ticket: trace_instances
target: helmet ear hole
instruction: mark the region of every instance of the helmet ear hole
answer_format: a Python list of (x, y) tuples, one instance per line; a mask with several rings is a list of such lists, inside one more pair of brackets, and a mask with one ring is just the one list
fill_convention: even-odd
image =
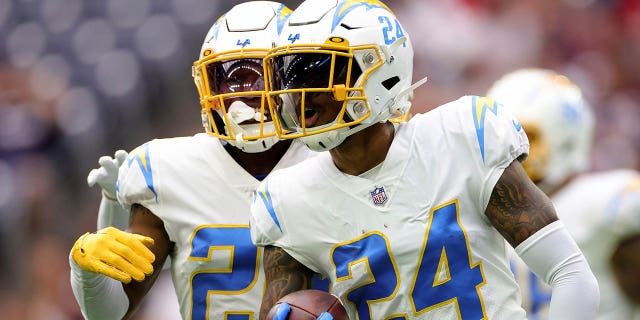
[(396, 84), (400, 82), (400, 78), (398, 76), (394, 76), (392, 77), (387, 79), (381, 82), (381, 83), (387, 90), (391, 90)]

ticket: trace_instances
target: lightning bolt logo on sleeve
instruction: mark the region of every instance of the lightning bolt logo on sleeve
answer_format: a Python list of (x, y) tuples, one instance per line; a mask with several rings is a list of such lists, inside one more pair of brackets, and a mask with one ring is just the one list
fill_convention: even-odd
[(154, 187), (153, 175), (152, 171), (150, 158), (149, 153), (149, 143), (145, 143), (131, 152), (127, 160), (127, 163), (129, 167), (132, 165), (133, 161), (136, 161), (145, 180), (148, 188), (152, 191), (155, 196), (156, 203), (158, 200), (158, 196)]
[(485, 156), (484, 150), (485, 128), (485, 117), (488, 111), (492, 112), (493, 114), (497, 116), (497, 111), (498, 105), (492, 98), (474, 96), (472, 101), (473, 105), (472, 109), (475, 128), (481, 154), (483, 160), (484, 162)]
[(277, 217), (273, 206), (273, 202), (269, 191), (267, 182), (265, 181), (266, 182), (262, 183), (257, 191), (257, 193), (262, 201), (270, 216), (280, 231), (282, 231), (279, 221)]

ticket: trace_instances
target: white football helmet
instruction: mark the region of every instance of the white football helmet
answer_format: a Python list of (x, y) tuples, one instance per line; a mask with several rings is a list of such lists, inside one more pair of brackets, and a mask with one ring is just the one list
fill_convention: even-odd
[(487, 95), (509, 108), (525, 129), (530, 142), (530, 155), (522, 164), (531, 179), (547, 192), (551, 191), (571, 175), (587, 170), (590, 164), (595, 122), (593, 111), (583, 96), (580, 88), (566, 77), (546, 69), (521, 69), (505, 75), (490, 88)]
[[(349, 136), (377, 122), (383, 122), (395, 117), (401, 120), (410, 107), (410, 98), (416, 85), (412, 86), (413, 50), (408, 35), (390, 9), (378, 0), (306, 0), (291, 14), (276, 46), (265, 59), (265, 63), (269, 104), (278, 136), (287, 139), (300, 138), (310, 148), (317, 151), (329, 150), (339, 145)], [(333, 104), (337, 107), (320, 122), (317, 114)], [(337, 115), (333, 118), (334, 110)]]
[(284, 4), (268, 1), (253, 1), (236, 5), (213, 24), (204, 41), (199, 60), (194, 62), (192, 72), (198, 91), (202, 108), (202, 121), (206, 132), (218, 138), (226, 140), (232, 145), (246, 152), (262, 152), (272, 147), (279, 139), (276, 135), (268, 110), (264, 85), (264, 77), (263, 58), (273, 46), (291, 11)]

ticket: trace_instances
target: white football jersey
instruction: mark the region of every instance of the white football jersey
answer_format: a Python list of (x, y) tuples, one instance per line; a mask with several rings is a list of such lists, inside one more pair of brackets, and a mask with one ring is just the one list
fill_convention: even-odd
[[(233, 315), (239, 319), (257, 319), (264, 288), (264, 274), (261, 266), (262, 251), (251, 242), (249, 227), (249, 212), (253, 194), (259, 182), (232, 159), (219, 140), (206, 134), (198, 134), (194, 136), (166, 139), (157, 139), (144, 144), (130, 153), (128, 159), (120, 168), (118, 184), (118, 199), (125, 207), (137, 203), (147, 208), (162, 220), (171, 241), (175, 243), (175, 249), (170, 253), (172, 277), (183, 319), (227, 319)], [(314, 154), (299, 142), (294, 142), (276, 168), (287, 167)]]
[(495, 184), (510, 163), (528, 151), (528, 140), (520, 125), (504, 108), (488, 98), (467, 96), (423, 114), (416, 115), (408, 122), (397, 125), (395, 137), (385, 160), (375, 172), (358, 176), (347, 175), (337, 169), (328, 153), (322, 153), (297, 165), (275, 172), (262, 182), (251, 209), (251, 237), (259, 245), (271, 245), (281, 247), (298, 261), (329, 279), (332, 292), (340, 297), (352, 319), (524, 319), (519, 292), (509, 267), (505, 240), (490, 223), (484, 213)]
[[(638, 319), (637, 307), (626, 299), (617, 286), (609, 265), (609, 260), (618, 241), (631, 234), (640, 232), (640, 173), (629, 170), (616, 170), (612, 171), (592, 173), (579, 176), (553, 196), (552, 200), (559, 216), (581, 249), (598, 281), (600, 292), (599, 320)], [(515, 273), (523, 291), (524, 305), (531, 315), (531, 319), (546, 319), (550, 295), (549, 288), (530, 272), (520, 261), (516, 261)], [(636, 318), (632, 317), (635, 311)]]

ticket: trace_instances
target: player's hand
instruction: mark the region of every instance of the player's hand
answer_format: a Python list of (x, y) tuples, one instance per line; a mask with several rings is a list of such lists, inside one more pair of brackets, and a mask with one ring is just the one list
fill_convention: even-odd
[(280, 303), (282, 304), (279, 304), (275, 314), (273, 318), (273, 320), (286, 320), (287, 317), (290, 312), (290, 308), (289, 304), (285, 303)]
[(152, 263), (155, 259), (155, 255), (150, 251), (149, 246), (153, 245), (154, 241), (152, 238), (119, 230), (113, 227), (108, 227), (93, 233), (86, 233), (77, 240), (72, 249), (71, 254), (74, 261), (81, 267), (87, 270), (105, 275), (120, 281), (126, 284), (131, 282), (132, 279), (142, 282), (146, 275), (150, 275), (153, 271)]
[(90, 187), (95, 185), (97, 183), (102, 189), (105, 195), (112, 200), (116, 198), (116, 184), (118, 176), (118, 172), (120, 165), (124, 162), (128, 155), (127, 151), (121, 150), (115, 152), (114, 158), (107, 156), (100, 157), (98, 162), (100, 167), (90, 171), (87, 178), (87, 182)]
[[(276, 310), (276, 314), (274, 315), (273, 320), (286, 320), (288, 315), (289, 314), (291, 309), (289, 304), (285, 302), (278, 304), (278, 309)], [(333, 316), (329, 313), (328, 312), (324, 312), (317, 318), (315, 319), (320, 320), (333, 320)]]

